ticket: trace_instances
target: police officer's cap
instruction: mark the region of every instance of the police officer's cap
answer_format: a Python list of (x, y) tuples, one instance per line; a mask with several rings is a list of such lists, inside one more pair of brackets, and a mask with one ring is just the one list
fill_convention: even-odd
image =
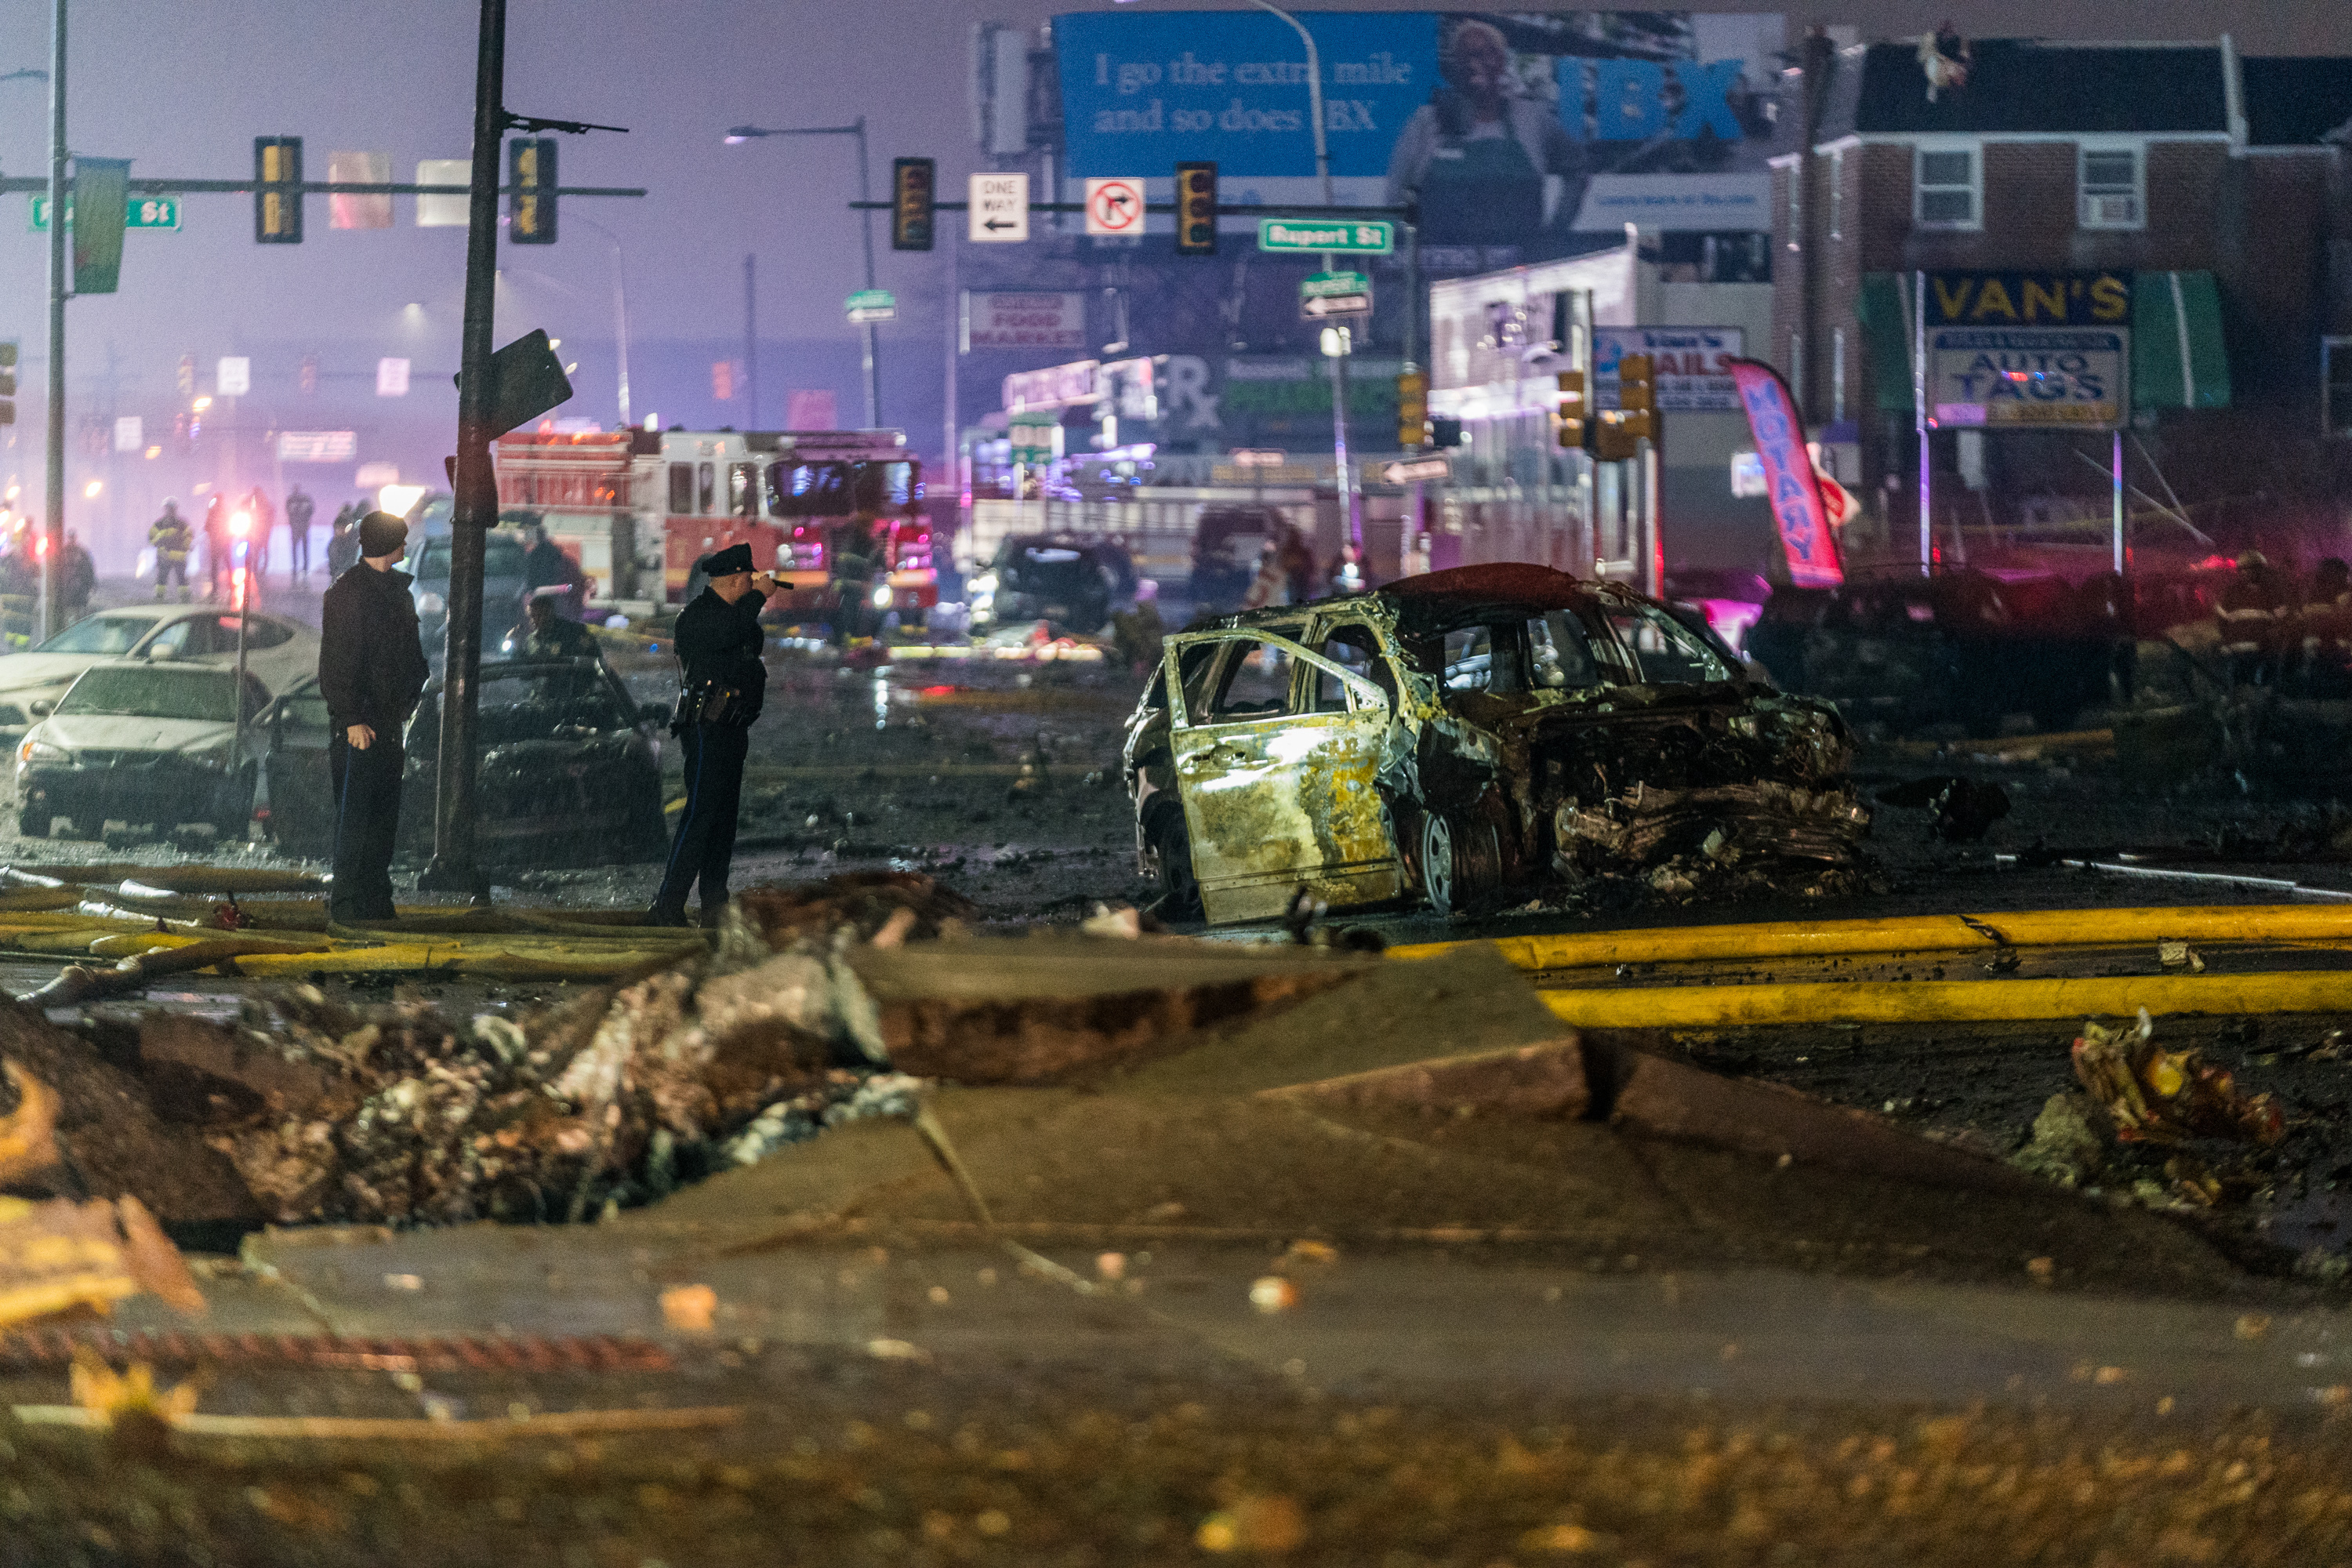
[(373, 558), (397, 554), (404, 549), (407, 535), (407, 525), (401, 517), (381, 510), (373, 510), (362, 519), (359, 527), (360, 552), (363, 557)]
[(715, 552), (706, 559), (703, 569), (707, 576), (715, 578), (755, 571), (752, 551), (748, 543), (738, 543)]

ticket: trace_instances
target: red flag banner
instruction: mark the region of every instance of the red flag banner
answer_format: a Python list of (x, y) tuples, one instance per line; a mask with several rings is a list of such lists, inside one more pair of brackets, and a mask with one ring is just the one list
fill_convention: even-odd
[(1801, 587), (1838, 587), (1843, 580), (1829, 518), (1791, 395), (1777, 371), (1764, 362), (1737, 357), (1727, 362), (1753, 435), (1793, 584)]

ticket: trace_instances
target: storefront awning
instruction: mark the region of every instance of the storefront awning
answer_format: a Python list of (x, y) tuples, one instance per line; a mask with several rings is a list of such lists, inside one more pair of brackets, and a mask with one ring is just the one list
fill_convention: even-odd
[[(2222, 408), (2230, 405), (2231, 387), (2217, 288), (2210, 271), (2145, 271), (2134, 275), (2131, 406), (2135, 408)], [(1914, 337), (1908, 274), (1866, 273), (1857, 307), (1874, 386), (1874, 405), (1882, 412), (1910, 413), (1913, 402), (1912, 342)]]

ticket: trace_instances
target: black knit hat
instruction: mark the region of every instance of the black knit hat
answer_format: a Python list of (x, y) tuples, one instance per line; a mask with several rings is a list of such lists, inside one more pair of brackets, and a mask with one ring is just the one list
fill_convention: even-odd
[(716, 578), (740, 573), (749, 573), (756, 570), (751, 547), (748, 543), (737, 543), (715, 552), (707, 558), (702, 566), (707, 577)]
[(382, 510), (370, 512), (361, 520), (359, 530), (361, 554), (368, 559), (399, 554), (404, 547), (408, 531), (405, 521)]

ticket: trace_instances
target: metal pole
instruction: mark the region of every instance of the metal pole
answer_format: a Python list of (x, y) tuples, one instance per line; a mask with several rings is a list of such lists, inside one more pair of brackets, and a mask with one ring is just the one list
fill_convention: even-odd
[(633, 424), (629, 373), (629, 337), (625, 281), (625, 252), (616, 236), (596, 220), (577, 217), (606, 238), (613, 250), (613, 270), (618, 354), (617, 408), (619, 424), (625, 428)]
[(743, 427), (748, 430), (758, 428), (758, 387), (756, 309), (756, 254), (747, 254), (744, 265), (745, 292), (745, 369), (747, 405)]
[(1914, 317), (1915, 331), (1913, 372), (1915, 404), (1915, 423), (1918, 441), (1919, 567), (1923, 577), (1932, 574), (1932, 497), (1930, 427), (1927, 400), (1928, 377), (1926, 362), (1927, 343), (1925, 299), (1927, 288), (1924, 270), (1916, 270), (1914, 279)]
[(471, 178), (467, 279), (461, 344), (460, 403), (452, 524), (449, 601), (443, 689), (434, 856), (419, 885), (470, 892), (478, 902), (487, 902), (488, 890), (475, 863), (475, 795), (485, 535), (497, 522), (498, 501), (489, 448), (494, 389), (490, 384), (498, 229), (498, 194), (504, 118), (502, 97), (505, 0), (482, 0)]
[[(864, 372), (867, 428), (881, 427), (878, 381), (878, 351), (876, 324), (870, 321), (862, 324)], [(860, 202), (871, 202), (866, 119), (862, 114), (855, 122), (858, 154)], [(876, 277), (871, 211), (863, 209), (860, 216), (864, 259), (865, 286), (869, 291), (876, 287)]]
[(2113, 434), (2112, 457), (2113, 509), (2112, 526), (2113, 569), (2119, 577), (2124, 572), (2126, 559), (2125, 480), (2123, 434), (2120, 427)]
[(51, 120), (49, 200), (47, 389), (44, 548), (40, 573), (39, 641), (63, 629), (59, 581), (64, 526), (65, 493), (65, 306), (68, 281), (66, 218), (68, 188), (67, 178), (67, 55), (68, 0), (52, 0), (52, 59), (49, 82)]
[[(1405, 243), (1408, 295), (1405, 320), (1402, 371), (1407, 374), (1418, 373), (1419, 316), (1421, 306), (1420, 266), (1417, 223), (1408, 222), (1402, 226)], [(1412, 553), (1415, 534), (1424, 531), (1423, 516), (1425, 501), (1424, 482), (1415, 478), (1408, 487), (1404, 517), (1401, 521), (1399, 532), (1399, 572), (1402, 574), (1406, 558)], [(1408, 459), (1418, 455), (1425, 444), (1418, 437), (1426, 432), (1415, 431), (1415, 440), (1404, 445)], [(1408, 204), (1417, 207), (1417, 186), (1408, 193)], [(1427, 393), (1425, 377), (1423, 395), (1425, 403)]]

